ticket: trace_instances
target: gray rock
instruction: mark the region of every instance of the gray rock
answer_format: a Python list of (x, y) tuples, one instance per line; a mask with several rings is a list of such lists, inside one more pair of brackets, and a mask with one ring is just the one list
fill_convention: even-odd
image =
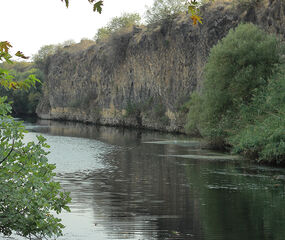
[(130, 126), (170, 131), (183, 132), (187, 114), (179, 109), (186, 102), (193, 91), (201, 88), (203, 67), (206, 62), (211, 48), (228, 33), (231, 28), (235, 28), (240, 22), (253, 22), (267, 31), (285, 36), (285, 26), (284, 15), (285, 5), (282, 0), (274, 0), (267, 3), (260, 2), (259, 5), (234, 7), (228, 3), (213, 2), (213, 5), (207, 4), (202, 9), (203, 25), (194, 26), (188, 14), (182, 14), (174, 18), (169, 18), (162, 22), (145, 27), (136, 27), (132, 30), (119, 32), (106, 41), (101, 41), (84, 50), (72, 51), (72, 46), (67, 49), (63, 49), (54, 55), (49, 57), (45, 66), (47, 77), (44, 95), (36, 110), (40, 118), (73, 120), (110, 125)]

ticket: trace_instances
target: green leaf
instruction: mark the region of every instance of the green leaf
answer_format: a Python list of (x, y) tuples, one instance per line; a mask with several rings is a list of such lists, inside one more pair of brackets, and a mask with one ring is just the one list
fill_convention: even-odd
[[(68, 8), (69, 6), (69, 0), (65, 0), (66, 7)], [(62, 2), (64, 1), (62, 0), (61, 0)]]
[(93, 7), (93, 11), (96, 12), (97, 11), (100, 15), (102, 12), (103, 1), (102, 0), (97, 2), (96, 2)]

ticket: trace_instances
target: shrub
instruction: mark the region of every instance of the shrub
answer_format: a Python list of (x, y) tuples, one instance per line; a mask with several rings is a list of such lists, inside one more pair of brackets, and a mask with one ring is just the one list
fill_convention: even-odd
[(129, 101), (128, 101), (125, 109), (126, 111), (125, 117), (136, 117), (140, 116), (140, 115), (142, 111), (142, 103), (136, 103)]
[(233, 146), (233, 151), (236, 153), (240, 153), (254, 158), (261, 162), (267, 162), (279, 164), (284, 163), (285, 157), (285, 82), (284, 71), (281, 71), (270, 79), (268, 85), (253, 97), (252, 103), (246, 107), (242, 106), (242, 115), (246, 116), (243, 122), (247, 123), (243, 129), (228, 139)]
[(152, 7), (148, 7), (146, 12), (145, 15), (145, 19), (147, 24), (151, 24), (156, 22), (167, 18), (172, 15), (177, 14), (181, 12), (185, 12), (188, 10), (187, 5), (187, 1), (183, 0), (155, 0)]
[(125, 117), (139, 117), (142, 113), (146, 115), (149, 118), (156, 121), (161, 123), (164, 125), (168, 125), (170, 124), (170, 120), (168, 116), (166, 114), (166, 106), (159, 101), (161, 100), (156, 99), (155, 101), (152, 97), (150, 98), (140, 102), (136, 103), (129, 101), (128, 101), (125, 109), (126, 111)]
[(277, 65), (281, 62), (279, 41), (274, 37), (267, 34), (252, 24), (240, 24), (235, 30), (231, 30), (227, 36), (211, 49), (210, 55), (207, 63), (205, 67), (203, 87), (199, 97), (193, 95), (190, 106), (188, 118), (188, 132), (195, 128), (199, 129), (200, 133), (210, 141), (214, 145), (220, 146), (227, 144), (226, 138), (233, 135), (240, 127), (244, 120), (240, 118), (241, 106), (245, 107), (250, 105), (254, 96), (257, 92), (268, 84), (268, 79), (277, 71)]
[(102, 40), (109, 38), (112, 34), (122, 29), (130, 27), (135, 25), (139, 25), (140, 23), (141, 18), (139, 14), (137, 13), (125, 13), (119, 17), (114, 17), (105, 27), (99, 28), (94, 38), (95, 41)]

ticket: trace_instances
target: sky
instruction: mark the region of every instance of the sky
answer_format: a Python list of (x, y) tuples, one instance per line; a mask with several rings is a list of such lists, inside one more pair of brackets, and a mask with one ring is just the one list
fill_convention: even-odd
[(151, 6), (154, 0), (104, 0), (103, 14), (93, 13), (92, 6), (87, 0), (70, 0), (70, 5), (67, 10), (64, 1), (58, 0), (0, 0), (0, 7), (1, 11), (0, 18), (1, 24), (0, 41), (9, 41), (13, 47), (13, 52), (20, 50), (27, 56), (31, 56), (36, 53), (42, 46), (50, 44), (57, 44), (72, 39), (79, 43), (82, 38), (87, 38), (92, 39), (96, 33), (98, 28), (105, 26), (114, 16), (119, 16), (123, 13), (132, 13), (137, 12), (142, 16), (145, 11), (145, 6)]

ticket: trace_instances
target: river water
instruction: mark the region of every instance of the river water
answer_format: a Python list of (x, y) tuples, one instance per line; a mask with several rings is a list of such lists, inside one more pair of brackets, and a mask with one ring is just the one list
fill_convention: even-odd
[(179, 135), (164, 134), (156, 132), (139, 131), (66, 122), (42, 121), (24, 123), (29, 131), (25, 140), (35, 140), (37, 134), (42, 134), (47, 140), (51, 147), (49, 161), (56, 164), (56, 178), (62, 185), (65, 190), (71, 192), (72, 201), (71, 206), (71, 214), (66, 212), (60, 215), (66, 228), (60, 240), (105, 240), (110, 239), (149, 240), (174, 240), (178, 239), (213, 240), (260, 240), (285, 239), (285, 190), (283, 178), (285, 174), (284, 169), (259, 166), (237, 157), (204, 149), (204, 145), (200, 140), (192, 139)]

